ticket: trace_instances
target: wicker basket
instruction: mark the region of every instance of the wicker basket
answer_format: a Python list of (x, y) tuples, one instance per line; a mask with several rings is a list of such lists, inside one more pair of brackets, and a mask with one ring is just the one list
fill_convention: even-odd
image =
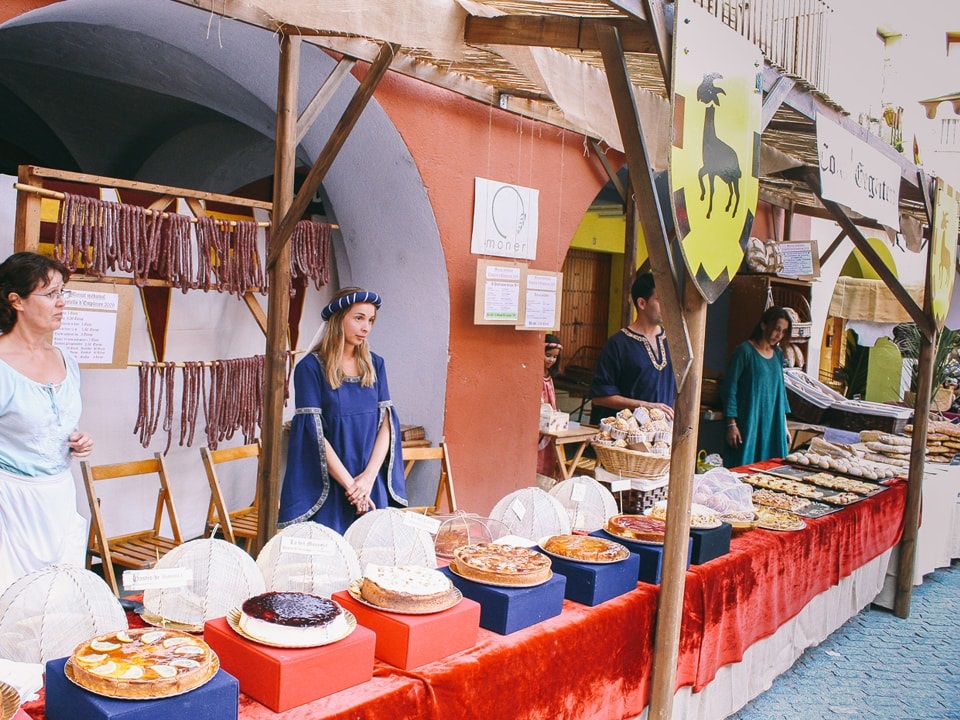
[(598, 443), (592, 443), (599, 463), (606, 471), (619, 474), (623, 477), (642, 478), (660, 478), (669, 471), (670, 461), (670, 455), (655, 454), (608, 446)]

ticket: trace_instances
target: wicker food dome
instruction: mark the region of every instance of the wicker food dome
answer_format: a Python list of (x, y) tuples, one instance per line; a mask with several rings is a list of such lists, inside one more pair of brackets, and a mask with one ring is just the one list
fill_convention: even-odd
[(505, 524), (512, 534), (535, 542), (544, 536), (560, 534), (569, 534), (571, 530), (569, 517), (565, 508), (555, 497), (537, 487), (529, 487), (509, 493), (496, 504), (491, 513), (492, 518)]
[(559, 501), (566, 511), (573, 531), (581, 531), (592, 532), (605, 527), (608, 518), (618, 513), (618, 507), (615, 499), (609, 490), (593, 478), (581, 476), (560, 482), (549, 491), (550, 495)]
[(0, 598), (0, 657), (16, 662), (39, 663), (70, 655), (79, 644), (96, 635), (126, 629), (128, 625), (125, 612), (109, 587), (99, 575), (76, 566), (63, 564), (55, 564), (21, 577), (6, 589)]
[(250, 597), (264, 592), (265, 586), (263, 577), (253, 558), (237, 546), (223, 540), (211, 538), (201, 538), (182, 544), (161, 557), (154, 569), (186, 568), (192, 572), (192, 584), (184, 586), (145, 590), (143, 604), (146, 611), (164, 620), (189, 625), (201, 626), (206, 620), (224, 616), (231, 609)]
[(489, 543), (510, 534), (509, 529), (500, 521), (457, 510), (455, 514), (436, 516), (438, 520), (442, 521), (434, 542), (437, 557), (452, 558), (456, 549), (468, 544)]
[(351, 581), (361, 578), (361, 569), (357, 553), (351, 545), (336, 531), (314, 522), (303, 522), (285, 528), (272, 538), (258, 555), (257, 564), (265, 580), (267, 590), (282, 592), (302, 592), (329, 598), (332, 593), (347, 589)]
[(436, 556), (431, 535), (424, 530), (405, 522), (406, 511), (393, 508), (386, 508), (371, 511), (358, 518), (344, 533), (344, 537), (357, 553), (361, 568), (370, 563), (387, 566), (408, 565), (417, 565), (432, 568), (437, 568)]

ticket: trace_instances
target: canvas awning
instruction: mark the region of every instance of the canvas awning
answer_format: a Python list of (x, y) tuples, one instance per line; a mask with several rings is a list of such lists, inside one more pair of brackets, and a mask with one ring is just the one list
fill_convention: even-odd
[[(837, 279), (827, 315), (853, 321), (859, 321), (877, 323), (908, 323), (913, 321), (909, 314), (898, 301), (884, 282), (877, 279), (867, 279), (842, 276)], [(922, 308), (924, 294), (922, 286), (905, 286), (906, 290)]]

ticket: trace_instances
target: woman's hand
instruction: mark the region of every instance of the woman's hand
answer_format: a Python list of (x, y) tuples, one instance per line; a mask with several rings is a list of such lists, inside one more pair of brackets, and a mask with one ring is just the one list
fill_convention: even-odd
[(357, 508), (357, 512), (360, 514), (376, 508), (370, 497), (373, 485), (376, 479), (376, 475), (365, 472), (353, 478), (353, 484), (346, 491), (348, 500)]
[(672, 422), (674, 418), (674, 408), (667, 404), (641, 401), (639, 406), (649, 409), (657, 409), (663, 412), (667, 420)]
[(739, 429), (735, 423), (731, 424), (728, 424), (726, 436), (726, 441), (729, 446), (735, 448), (739, 448), (742, 444), (742, 438)]
[(93, 448), (93, 441), (90, 435), (84, 432), (76, 431), (68, 437), (67, 445), (70, 449), (73, 456), (79, 458), (83, 458), (89, 456)]

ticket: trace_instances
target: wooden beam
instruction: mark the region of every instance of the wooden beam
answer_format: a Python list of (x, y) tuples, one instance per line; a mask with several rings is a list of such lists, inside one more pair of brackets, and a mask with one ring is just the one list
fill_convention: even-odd
[(81, 173), (30, 166), (30, 173), (37, 177), (116, 188), (137, 190), (162, 195), (167, 195), (186, 198), (193, 198), (245, 207), (253, 207), (268, 210), (272, 210), (272, 203), (240, 197), (144, 182), (126, 180), (85, 173)]
[(557, 15), (514, 15), (491, 17), (467, 16), (464, 31), (464, 42), (475, 45), (508, 45), (542, 47), (562, 49), (597, 50), (596, 27), (599, 22), (616, 25), (621, 35), (621, 41), (626, 52), (649, 53), (656, 52), (656, 42), (648, 25), (625, 19), (609, 19), (605, 20)]
[(814, 136), (816, 132), (816, 125), (806, 122), (773, 120), (764, 126), (764, 130), (786, 132), (798, 134), (805, 134), (810, 136)]
[(243, 294), (243, 300), (248, 308), (257, 324), (266, 337), (268, 333), (268, 319), (257, 298), (253, 291), (248, 291)]
[(634, 197), (649, 254), (670, 343), (670, 351), (678, 386), (681, 384), (692, 363), (689, 337), (681, 311), (680, 297), (661, 210), (657, 197), (655, 182), (625, 61), (619, 43), (616, 27), (599, 25), (597, 30), (604, 64), (628, 165), (631, 181), (635, 190)]
[(821, 268), (822, 268), (832, 255), (839, 247), (841, 243), (846, 236), (846, 230), (841, 230), (834, 240), (831, 243), (818, 261)]
[[(17, 192), (14, 237), (14, 252), (26, 251), (37, 252), (39, 248), (39, 238), (42, 198), (38, 195), (33, 193)], [(18, 169), (18, 184), (33, 186), (42, 184), (42, 180), (35, 173), (36, 167), (21, 165)]]
[(647, 21), (646, 10), (642, 0), (606, 0), (606, 4), (619, 11), (630, 16), (639, 21)]
[[(636, 275), (637, 241), (638, 228), (637, 207), (632, 200), (626, 204), (625, 215), (624, 249), (622, 275), (622, 290), (620, 300), (620, 327), (626, 326), (633, 322), (634, 307), (631, 295), (631, 288)], [(628, 173), (626, 193), (626, 198), (632, 198), (635, 193), (632, 180)]]
[(590, 145), (601, 164), (610, 182), (620, 197), (623, 204), (627, 205), (629, 197), (616, 171), (610, 163), (605, 153), (601, 150), (597, 141), (591, 138), (589, 141)]
[(324, 108), (345, 80), (356, 63), (355, 59), (344, 57), (338, 63), (311, 100), (297, 121), (296, 141), (298, 145), (312, 126)]
[(794, 87), (796, 83), (793, 79), (786, 76), (780, 76), (775, 82), (764, 98), (761, 115), (761, 133), (766, 129), (772, 120), (775, 114)]
[(671, 91), (672, 67), (672, 28), (668, 29), (662, 0), (642, 0), (655, 41), (655, 51), (658, 56), (662, 74), (668, 95)]
[(804, 177), (807, 184), (834, 219), (851, 239), (857, 248), (918, 326), (923, 337), (932, 338), (934, 333), (934, 327), (930, 316), (925, 314), (920, 307), (864, 237), (855, 223), (838, 204), (822, 197), (821, 192), (819, 175), (815, 169), (806, 167), (796, 171)]
[[(281, 479), (283, 410), (286, 383), (287, 355), (287, 332), (290, 300), (289, 245), (283, 242), (276, 254), (276, 262), (268, 267), (269, 287), (265, 353), (263, 399), (261, 431), (262, 455), (258, 470), (257, 495), (259, 508), (257, 536), (252, 543), (252, 553), (257, 554), (275, 534), (277, 527)], [(283, 35), (280, 39), (280, 47), (273, 194), (274, 224), (278, 215), (289, 217), (293, 197), (296, 160), (296, 124), (299, 90), (299, 72), (302, 40), (297, 36)]]
[(928, 226), (933, 226), (933, 204), (930, 192), (930, 185), (923, 169), (918, 167), (917, 172), (917, 178), (919, 187), (923, 201)]
[(370, 67), (367, 74), (353, 96), (327, 142), (307, 176), (289, 208), (272, 235), (270, 252), (267, 262), (267, 269), (271, 270), (276, 264), (291, 235), (296, 224), (303, 215), (360, 116), (399, 48), (397, 44), (387, 43), (382, 46), (378, 57)]

